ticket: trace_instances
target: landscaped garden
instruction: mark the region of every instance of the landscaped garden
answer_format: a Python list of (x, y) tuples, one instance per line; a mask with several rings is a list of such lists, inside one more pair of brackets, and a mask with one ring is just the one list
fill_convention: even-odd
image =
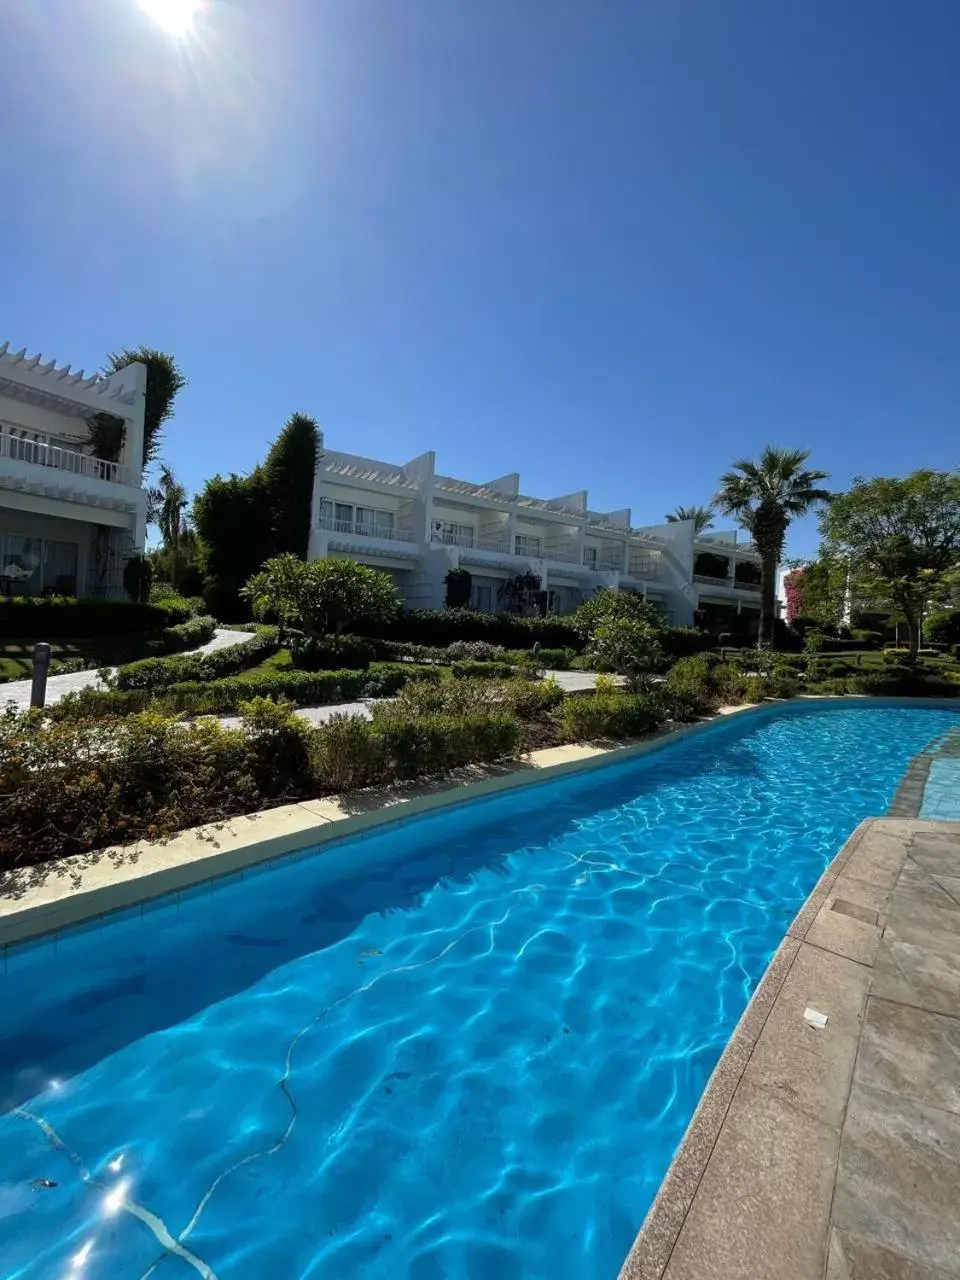
[[(387, 574), (349, 561), (313, 561), (288, 551), (269, 557), (232, 599), (256, 620), (242, 625), (251, 634), (214, 652), (197, 653), (217, 626), (198, 600), (183, 600), (167, 585), (132, 584), (139, 603), (47, 599), (0, 601), (0, 633), (10, 637), (7, 660), (27, 667), (30, 637), (50, 640), (58, 660), (104, 664), (98, 683), (59, 698), (42, 711), (7, 710), (0, 724), (0, 867), (6, 868), (177, 830), (283, 802), (490, 764), (544, 746), (587, 740), (640, 738), (665, 724), (695, 721), (722, 707), (804, 694), (951, 697), (960, 695), (960, 611), (953, 607), (960, 517), (929, 553), (922, 538), (927, 512), (960, 511), (956, 477), (919, 472), (904, 482), (863, 482), (826, 509), (822, 555), (792, 587), (791, 623), (763, 620), (775, 644), (753, 647), (696, 628), (672, 627), (638, 594), (602, 588), (568, 617), (493, 615), (460, 608), (403, 611)], [(789, 511), (807, 504), (818, 474), (801, 470), (805, 455), (768, 451), (759, 467), (728, 478), (726, 503), (780, 555)], [(296, 714), (298, 708), (330, 708), (360, 700), (368, 706), (311, 723)], [(564, 692), (550, 672), (595, 672), (592, 688)], [(855, 609), (860, 627), (847, 628), (851, 585), (886, 613)], [(785, 517), (770, 515), (773, 491), (781, 492)], [(888, 533), (876, 513), (879, 505), (899, 531)], [(842, 550), (846, 571), (835, 571)]]

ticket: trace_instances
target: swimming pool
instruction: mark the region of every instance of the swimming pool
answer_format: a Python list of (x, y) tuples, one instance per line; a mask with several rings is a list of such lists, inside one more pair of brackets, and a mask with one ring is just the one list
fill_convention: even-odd
[(416, 819), (301, 859), (216, 883), (60, 938), (57, 948), (15, 948), (7, 956), (0, 1031), (0, 1274), (6, 1280), (89, 1277), (236, 1280), (410, 1277), (414, 1280), (615, 1277), (715, 1062), (789, 922), (842, 842), (863, 817), (884, 812), (910, 757), (959, 719), (948, 709), (870, 705), (770, 709), (732, 720), (651, 755)]

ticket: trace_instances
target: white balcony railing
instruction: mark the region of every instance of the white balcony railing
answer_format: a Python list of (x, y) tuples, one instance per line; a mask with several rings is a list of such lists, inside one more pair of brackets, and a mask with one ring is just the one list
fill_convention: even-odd
[(659, 576), (659, 560), (651, 555), (646, 557), (632, 557), (629, 562), (629, 574), (633, 577), (645, 580), (656, 580)]
[(463, 548), (472, 549), (475, 545), (475, 540), (473, 534), (455, 534), (451, 532), (442, 532), (439, 536), (439, 541), (445, 545), (457, 546)]
[(382, 541), (392, 541), (411, 542), (415, 540), (412, 532), (385, 525), (378, 525), (367, 522), (358, 522), (338, 520), (330, 516), (322, 516), (320, 522), (320, 527), (327, 531), (355, 536), (366, 537)]
[(760, 592), (761, 588), (761, 584), (758, 582), (748, 582), (735, 579), (733, 583), (736, 589), (754, 592)]
[(510, 554), (510, 548), (509, 539), (479, 538), (476, 543), (476, 549), (483, 551), (493, 552), (508, 555)]
[(0, 423), (0, 458), (7, 458), (79, 477), (86, 477), (120, 484), (129, 483), (125, 468), (119, 463), (104, 460), (91, 455), (52, 444), (48, 439), (27, 437), (6, 424)]
[(524, 556), (539, 559), (543, 556), (542, 541), (539, 537), (524, 535), (515, 535), (515, 544), (514, 553), (518, 556)]
[(580, 559), (576, 549), (572, 547), (547, 547), (544, 553), (544, 558), (553, 562), (569, 564), (578, 564)]
[(695, 582), (707, 585), (726, 587), (730, 587), (734, 585), (732, 579), (725, 577), (720, 577), (695, 573), (693, 576)]

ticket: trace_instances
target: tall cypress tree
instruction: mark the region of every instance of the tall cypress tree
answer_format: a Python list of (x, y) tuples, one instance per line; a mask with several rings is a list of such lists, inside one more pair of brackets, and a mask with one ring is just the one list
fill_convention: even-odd
[(302, 413), (293, 413), (268, 452), (261, 471), (270, 513), (270, 556), (288, 552), (306, 559), (310, 527), (310, 513), (318, 446), (318, 426), (314, 419)]

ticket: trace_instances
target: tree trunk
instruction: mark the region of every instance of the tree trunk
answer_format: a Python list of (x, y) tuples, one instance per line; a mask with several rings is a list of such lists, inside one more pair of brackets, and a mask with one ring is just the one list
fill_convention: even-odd
[(912, 664), (917, 663), (920, 635), (920, 629), (918, 621), (910, 615), (905, 615), (908, 632), (908, 662)]
[(776, 552), (763, 553), (762, 566), (761, 599), (761, 612), (759, 638), (761, 643), (772, 645), (774, 637), (776, 575), (777, 559)]

